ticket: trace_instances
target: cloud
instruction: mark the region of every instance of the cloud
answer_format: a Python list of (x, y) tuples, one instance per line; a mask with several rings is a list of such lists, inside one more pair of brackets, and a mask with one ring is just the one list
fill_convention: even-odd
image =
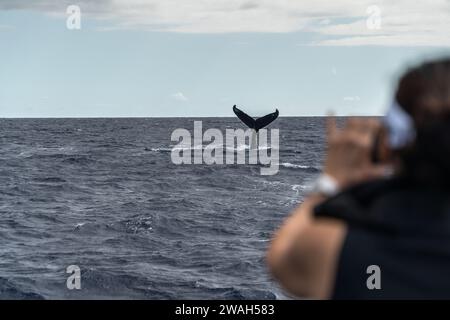
[[(395, 46), (450, 46), (450, 38), (448, 34), (450, 22), (450, 0), (392, 0), (388, 1), (382, 0), (317, 0), (313, 1), (299, 0), (136, 0), (100, 0), (96, 1), (78, 0), (77, 3), (85, 16), (100, 19), (107, 24), (102, 30), (131, 29), (185, 33), (214, 33), (261, 32), (279, 33), (300, 32), (312, 33), (315, 40), (306, 44), (315, 45), (349, 46), (370, 45)], [(66, 6), (73, 4), (73, 0), (1, 0), (0, 10), (36, 10), (53, 14), (64, 15)], [(374, 12), (367, 9), (372, 6), (379, 8), (381, 23), (379, 29), (370, 29), (366, 20), (374, 17)]]
[(359, 101), (361, 100), (359, 96), (347, 96), (342, 99), (345, 101), (354, 102)]
[(172, 98), (173, 98), (178, 101), (185, 102), (189, 100), (182, 92), (178, 92), (174, 94), (173, 93)]

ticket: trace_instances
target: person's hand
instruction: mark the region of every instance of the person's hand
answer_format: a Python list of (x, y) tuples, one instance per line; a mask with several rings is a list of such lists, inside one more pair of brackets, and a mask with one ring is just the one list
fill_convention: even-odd
[(341, 189), (361, 182), (384, 176), (389, 167), (385, 164), (374, 164), (372, 161), (372, 152), (374, 145), (375, 136), (379, 131), (381, 127), (381, 122), (375, 119), (359, 118), (350, 118), (343, 129), (337, 128), (335, 116), (330, 116), (327, 120), (327, 152), (324, 169), (324, 173), (335, 179)]

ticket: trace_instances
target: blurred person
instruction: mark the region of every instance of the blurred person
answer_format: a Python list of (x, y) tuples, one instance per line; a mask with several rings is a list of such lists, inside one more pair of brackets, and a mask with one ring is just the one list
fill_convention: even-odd
[[(450, 298), (450, 213), (450, 59), (445, 59), (425, 63), (406, 72), (400, 79), (392, 105), (383, 119), (367, 118), (350, 118), (342, 129), (337, 128), (334, 117), (327, 119), (327, 152), (323, 172), (313, 185), (308, 196), (275, 234), (268, 252), (267, 261), (274, 276), (288, 292), (299, 297), (318, 299), (446, 299)], [(375, 288), (369, 285), (373, 265), (379, 271), (378, 283)]]

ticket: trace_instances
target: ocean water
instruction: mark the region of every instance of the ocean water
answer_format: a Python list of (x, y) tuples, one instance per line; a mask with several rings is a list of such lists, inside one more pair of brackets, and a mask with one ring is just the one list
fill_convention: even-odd
[[(260, 165), (175, 165), (171, 162), (171, 132), (177, 128), (185, 128), (193, 132), (193, 118), (154, 119), (0, 119), (0, 299), (283, 299), (287, 297), (269, 275), (265, 262), (265, 252), (274, 231), (303, 198), (306, 186), (319, 171), (323, 159), (324, 120), (320, 118), (280, 118), (268, 128), (280, 128), (280, 172), (272, 176), (261, 176)], [(232, 118), (203, 118), (203, 128), (244, 128), (239, 120)], [(66, 267), (77, 264), (81, 269), (81, 290), (68, 290)]]

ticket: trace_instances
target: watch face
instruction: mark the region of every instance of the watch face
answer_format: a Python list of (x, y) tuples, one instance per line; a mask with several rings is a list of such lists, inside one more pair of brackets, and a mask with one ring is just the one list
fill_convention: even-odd
[(336, 181), (331, 177), (327, 175), (322, 175), (317, 179), (316, 184), (316, 191), (327, 196), (331, 196), (337, 193), (338, 191), (338, 187)]

